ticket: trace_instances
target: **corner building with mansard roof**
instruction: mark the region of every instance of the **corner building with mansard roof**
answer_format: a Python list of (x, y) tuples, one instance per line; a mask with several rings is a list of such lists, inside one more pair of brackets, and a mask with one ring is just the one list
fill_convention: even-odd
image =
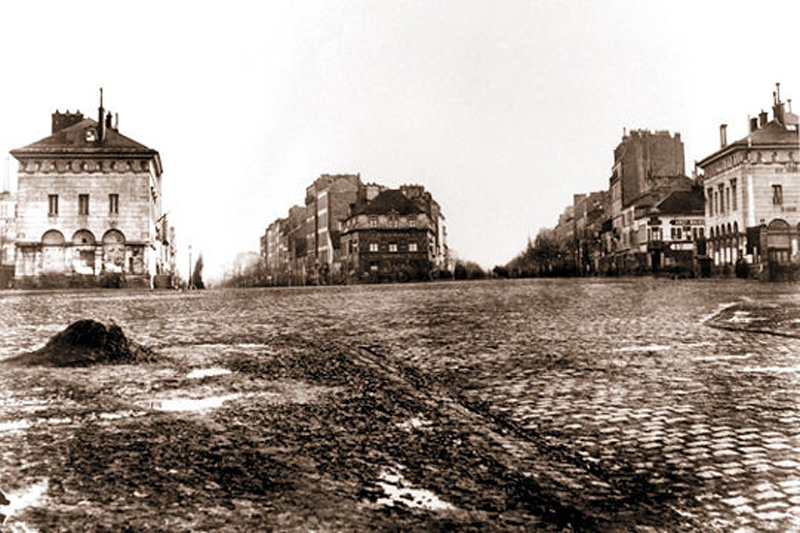
[(162, 213), (162, 167), (159, 153), (119, 133), (110, 113), (105, 113), (101, 99), (97, 121), (84, 117), (81, 112), (52, 113), (52, 135), (19, 149), (12, 150), (11, 154), (18, 162), (18, 208), (15, 277), (16, 287), (44, 287), (103, 286), (152, 287), (155, 279), (171, 278), (174, 262), (174, 249), (170, 241), (171, 232)]
[(800, 250), (798, 246), (800, 235), (800, 173), (797, 168), (800, 151), (798, 135), (798, 116), (791, 112), (791, 99), (788, 111), (780, 98), (779, 85), (773, 95), (773, 116), (771, 121), (766, 111), (750, 119), (748, 136), (732, 143), (727, 143), (726, 124), (720, 127), (720, 149), (696, 164), (703, 170), (703, 184), (705, 196), (705, 214), (708, 243), (707, 252), (718, 270), (731, 269), (736, 263), (744, 261), (751, 265), (751, 272), (767, 275), (782, 268), (800, 264)]

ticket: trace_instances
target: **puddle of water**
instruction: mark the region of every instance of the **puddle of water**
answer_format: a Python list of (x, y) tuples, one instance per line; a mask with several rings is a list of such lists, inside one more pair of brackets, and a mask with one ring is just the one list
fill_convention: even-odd
[(408, 420), (397, 424), (397, 427), (402, 429), (409, 430), (419, 429), (426, 428), (432, 425), (432, 422), (429, 420), (417, 417), (413, 417)]
[(44, 480), (21, 490), (8, 493), (4, 491), (7, 499), (10, 503), (5, 507), (0, 506), (0, 512), (6, 515), (6, 525), (15, 527), (17, 531), (36, 531), (28, 528), (27, 525), (21, 522), (13, 522), (13, 516), (18, 512), (27, 508), (39, 505), (44, 501), (46, 492), (48, 487), (48, 481)]
[(187, 374), (185, 378), (192, 379), (201, 379), (203, 378), (229, 374), (233, 373), (229, 370), (224, 368), (218, 367), (214, 367), (214, 368), (196, 369)]
[(0, 432), (14, 432), (29, 428), (31, 424), (27, 419), (18, 420), (9, 422), (0, 422)]
[(700, 356), (693, 358), (693, 361), (702, 362), (724, 361), (731, 360), (745, 360), (751, 358), (754, 354), (746, 354), (742, 355), (729, 355), (707, 356)]
[(242, 394), (230, 394), (221, 396), (202, 398), (197, 399), (191, 398), (176, 398), (160, 400), (155, 400), (148, 403), (149, 407), (156, 410), (171, 412), (182, 412), (199, 411), (219, 408), (226, 402), (240, 397)]
[(670, 346), (660, 345), (647, 345), (643, 346), (631, 346), (613, 349), (614, 352), (641, 352), (664, 351), (672, 349)]
[(797, 366), (793, 367), (785, 367), (773, 366), (771, 367), (745, 367), (741, 369), (742, 372), (765, 373), (795, 373), (800, 372), (800, 367)]
[(131, 418), (145, 415), (148, 413), (144, 411), (137, 411), (129, 410), (127, 411), (123, 411), (103, 413), (99, 414), (99, 418), (102, 420), (116, 420), (124, 418)]
[(429, 490), (411, 488), (400, 473), (383, 471), (378, 476), (381, 481), (377, 483), (387, 495), (387, 497), (378, 499), (376, 503), (379, 505), (386, 505), (393, 506), (399, 502), (409, 507), (413, 507), (422, 508), (430, 510), (452, 510), (456, 508), (451, 504), (441, 499)]

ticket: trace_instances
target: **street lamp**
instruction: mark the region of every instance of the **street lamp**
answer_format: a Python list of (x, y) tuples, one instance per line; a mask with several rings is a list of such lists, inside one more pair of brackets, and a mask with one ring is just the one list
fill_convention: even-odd
[(189, 257), (189, 262), (187, 288), (190, 289), (192, 288), (192, 254), (191, 256), (192, 249), (191, 245), (188, 245)]

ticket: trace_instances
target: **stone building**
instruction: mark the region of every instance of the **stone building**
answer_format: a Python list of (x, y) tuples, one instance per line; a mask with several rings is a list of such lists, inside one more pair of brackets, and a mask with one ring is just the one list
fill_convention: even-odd
[(608, 217), (607, 232), (603, 238), (607, 255), (604, 261), (604, 271), (629, 272), (646, 268), (647, 258), (641, 251), (640, 228), (636, 222), (637, 213), (643, 213), (676, 190), (690, 190), (691, 182), (685, 175), (684, 146), (679, 133), (672, 135), (667, 131), (634, 130), (624, 134), (620, 143), (614, 151), (614, 163), (609, 181)]
[(299, 285), (305, 283), (305, 274), (306, 236), (302, 232), (306, 219), (306, 209), (302, 206), (293, 206), (289, 211), (287, 217), (275, 220), (267, 229), (262, 239), (262, 259), (264, 263), (268, 285)]
[(324, 284), (337, 281), (341, 274), (341, 248), (340, 237), (342, 229), (342, 222), (347, 218), (350, 205), (356, 201), (359, 192), (363, 186), (359, 174), (323, 174), (306, 189), (305, 209), (306, 219), (304, 226), (304, 233), (306, 238), (305, 255), (305, 272), (306, 281), (312, 284)]
[(703, 171), (702, 180), (705, 192), (705, 212), (709, 255), (718, 270), (730, 272), (737, 262), (747, 262), (755, 272), (771, 276), (784, 268), (800, 265), (800, 253), (798, 249), (798, 237), (800, 233), (800, 176), (797, 163), (800, 153), (798, 142), (798, 116), (791, 112), (791, 99), (788, 111), (781, 100), (779, 84), (773, 94), (772, 121), (765, 110), (749, 120), (747, 136), (732, 143), (727, 143), (727, 125), (720, 126), (720, 149), (697, 163)]
[(598, 191), (585, 194), (573, 194), (573, 206), (574, 236), (576, 244), (575, 260), (577, 267), (582, 274), (594, 274), (600, 271), (600, 259), (602, 254), (601, 235), (603, 222), (607, 217), (606, 213), (607, 199), (607, 191)]
[(18, 162), (18, 207), (15, 279), (15, 286), (93, 286), (100, 285), (152, 287), (156, 277), (170, 279), (175, 252), (170, 240), (171, 231), (162, 212), (162, 166), (158, 152), (122, 135), (102, 104), (102, 91), (97, 121), (85, 117), (79, 112), (53, 113), (50, 136), (10, 152)]
[(6, 179), (3, 189), (0, 193), (0, 289), (9, 287), (14, 274), (14, 265), (16, 234), (16, 199), (15, 194), (9, 190), (8, 180)]
[(344, 223), (341, 240), (344, 257), (343, 264), (345, 281), (350, 283), (363, 282), (386, 282), (430, 279), (437, 268), (444, 268), (447, 254), (439, 249), (446, 248), (442, 231), (439, 226), (440, 212), (438, 204), (419, 186), (405, 186), (400, 189), (385, 189), (370, 199), (363, 193), (351, 209), (350, 215)]
[(705, 236), (704, 203), (702, 190), (699, 186), (688, 190), (675, 190), (662, 199), (655, 195), (653, 200), (636, 212), (634, 225), (636, 233), (637, 254), (645, 260), (641, 267), (654, 272), (665, 271), (685, 273), (699, 273), (696, 258), (698, 254), (697, 243), (702, 243)]

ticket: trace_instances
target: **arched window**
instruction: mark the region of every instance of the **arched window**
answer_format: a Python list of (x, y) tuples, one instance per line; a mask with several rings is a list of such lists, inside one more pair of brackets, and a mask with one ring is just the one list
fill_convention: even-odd
[(76, 232), (73, 236), (72, 241), (74, 245), (94, 245), (96, 242), (94, 235), (89, 231), (84, 229)]
[(790, 225), (785, 221), (781, 219), (774, 219), (767, 225), (767, 244), (769, 259), (778, 263), (788, 263), (790, 258), (791, 244), (790, 233), (791, 229)]
[(112, 229), (105, 233), (102, 240), (103, 244), (125, 244), (125, 238), (123, 234), (118, 230)]
[(49, 230), (43, 234), (42, 239), (42, 244), (46, 246), (60, 246), (64, 244), (65, 240), (63, 235), (60, 231), (56, 230)]

